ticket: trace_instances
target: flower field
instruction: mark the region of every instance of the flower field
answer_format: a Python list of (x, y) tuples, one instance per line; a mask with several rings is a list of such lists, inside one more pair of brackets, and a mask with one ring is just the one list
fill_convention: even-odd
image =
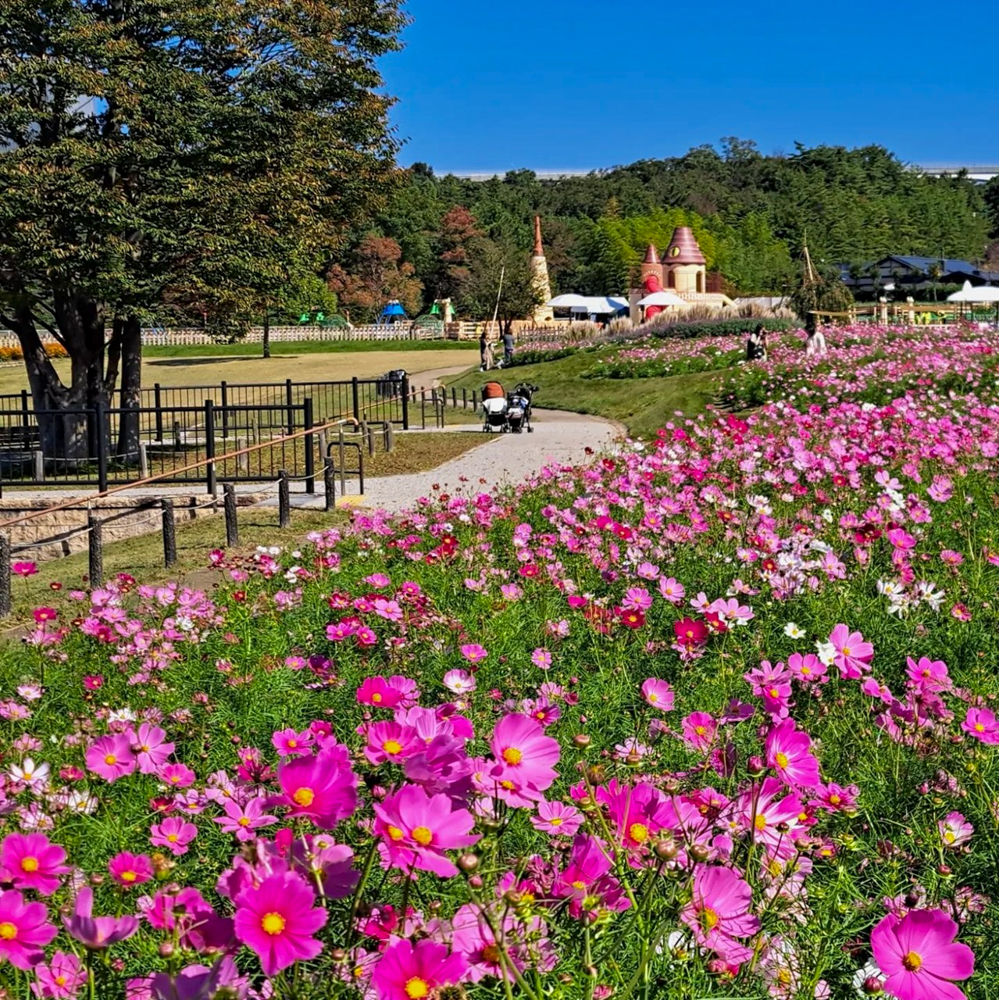
[[(629, 443), (585, 468), (553, 468), (515, 492), (477, 493), (475, 483), (444, 485), (402, 519), (363, 513), (288, 550), (205, 554), (220, 582), (210, 594), (124, 578), (35, 612), (36, 629), (1, 657), (0, 989), (20, 998), (460, 1000), (627, 1000), (895, 997), (900, 1000), (988, 1000), (999, 981), (995, 900), (999, 890), (999, 622), (998, 339), (994, 333), (863, 330), (837, 333), (825, 358), (807, 360), (793, 343), (777, 346), (766, 365), (740, 365), (725, 375), (729, 398), (758, 408), (751, 415), (678, 419), (647, 444)], [(726, 345), (686, 340), (691, 356)]]

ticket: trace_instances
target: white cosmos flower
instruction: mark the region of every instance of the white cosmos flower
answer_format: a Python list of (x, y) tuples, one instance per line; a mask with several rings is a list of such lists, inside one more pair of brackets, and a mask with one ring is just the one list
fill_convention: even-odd
[(836, 654), (836, 649), (830, 642), (816, 641), (817, 655), (821, 662), (827, 666), (831, 666), (835, 660)]
[(8, 774), (15, 780), (30, 786), (37, 784), (42, 785), (47, 783), (50, 772), (50, 766), (46, 763), (36, 764), (31, 757), (26, 757), (21, 765), (12, 765)]
[(793, 621), (785, 625), (783, 630), (785, 635), (791, 638), (796, 639), (802, 638), (806, 633)]

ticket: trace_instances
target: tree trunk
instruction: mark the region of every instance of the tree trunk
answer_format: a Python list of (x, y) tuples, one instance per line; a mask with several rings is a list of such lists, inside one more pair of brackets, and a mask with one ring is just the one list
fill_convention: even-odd
[(121, 344), (121, 387), (119, 402), (117, 457), (130, 464), (137, 464), (139, 460), (140, 427), (141, 385), (141, 326), (136, 316), (128, 316), (123, 321)]
[(271, 357), (270, 342), (269, 311), (265, 309), (263, 320), (263, 358), (267, 359)]

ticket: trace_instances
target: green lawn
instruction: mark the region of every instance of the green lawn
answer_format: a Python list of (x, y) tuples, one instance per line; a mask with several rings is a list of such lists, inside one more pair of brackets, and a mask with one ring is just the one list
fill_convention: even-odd
[(454, 380), (448, 385), (480, 390), (485, 382), (495, 378), (509, 390), (520, 381), (532, 382), (540, 387), (534, 401), (539, 408), (553, 408), (603, 416), (620, 421), (632, 436), (651, 436), (678, 411), (689, 417), (701, 412), (715, 397), (723, 372), (711, 372), (660, 378), (613, 379), (584, 379), (579, 376), (594, 365), (597, 355), (590, 352), (579, 352), (564, 359), (492, 372), (487, 375), (474, 371)]
[[(458, 350), (475, 351), (478, 347), (477, 341), (431, 340), (421, 341), (400, 339), (385, 341), (292, 341), (271, 344), (271, 357), (308, 354), (349, 353), (378, 351), (395, 352)], [(143, 357), (148, 358), (209, 357), (235, 357), (262, 358), (262, 345), (258, 343), (235, 343), (173, 346), (147, 346), (143, 348)]]

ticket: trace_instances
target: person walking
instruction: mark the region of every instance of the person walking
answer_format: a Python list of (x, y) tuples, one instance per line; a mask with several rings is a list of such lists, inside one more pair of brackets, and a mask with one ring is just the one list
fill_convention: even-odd
[(503, 358), (502, 362), (504, 366), (508, 366), (512, 363), (514, 351), (514, 339), (511, 331), (508, 327), (502, 336), (503, 350)]
[(819, 356), (824, 355), (827, 351), (827, 345), (824, 335), (817, 326), (808, 333), (805, 344), (806, 357)]
[(751, 332), (747, 341), (746, 350), (746, 360), (751, 361), (766, 360), (766, 331), (762, 323), (758, 323)]

